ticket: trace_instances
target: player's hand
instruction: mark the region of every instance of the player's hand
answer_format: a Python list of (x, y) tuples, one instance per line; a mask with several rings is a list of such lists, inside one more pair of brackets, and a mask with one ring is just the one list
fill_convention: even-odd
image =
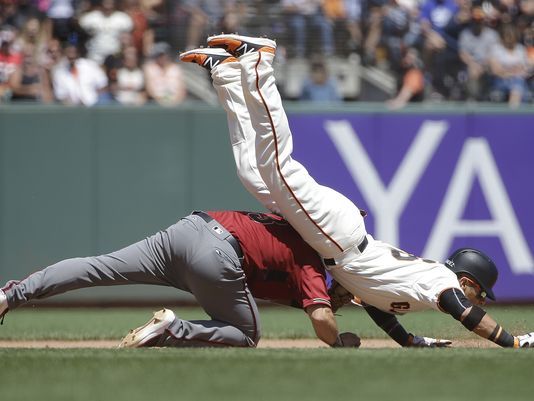
[(444, 339), (437, 339), (426, 337), (411, 335), (412, 339), (408, 345), (409, 347), (430, 348), (436, 348), (447, 347), (451, 345), (452, 341)]
[(361, 342), (360, 337), (354, 333), (348, 332), (344, 332), (340, 334), (339, 334), (337, 338), (335, 343), (331, 346), (334, 348), (357, 348), (360, 346)]
[(530, 332), (530, 333), (523, 335), (518, 336), (516, 337), (518, 340), (520, 349), (521, 348), (534, 348), (534, 332)]

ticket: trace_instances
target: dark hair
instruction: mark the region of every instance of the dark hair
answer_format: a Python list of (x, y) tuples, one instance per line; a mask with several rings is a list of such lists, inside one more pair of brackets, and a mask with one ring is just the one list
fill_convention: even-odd
[(321, 59), (315, 58), (317, 59), (312, 60), (310, 66), (310, 70), (313, 72), (326, 72), (327, 70), (327, 68), (324, 61)]
[(508, 36), (511, 35), (516, 41), (518, 38), (518, 32), (516, 26), (512, 24), (505, 24), (501, 27), (500, 31), (500, 35), (503, 40)]

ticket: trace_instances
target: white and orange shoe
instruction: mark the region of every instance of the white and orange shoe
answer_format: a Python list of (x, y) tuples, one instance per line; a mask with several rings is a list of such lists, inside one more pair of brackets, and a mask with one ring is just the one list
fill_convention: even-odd
[(205, 68), (210, 71), (217, 66), (226, 63), (233, 62), (237, 62), (237, 59), (222, 48), (199, 48), (190, 50), (180, 54), (179, 57), (181, 61), (195, 63)]
[(3, 290), (0, 289), (0, 321), (3, 325), (3, 319), (5, 315), (8, 311), (8, 307), (7, 298)]
[(266, 52), (274, 54), (276, 50), (276, 42), (270, 39), (262, 37), (249, 37), (236, 34), (222, 34), (214, 36), (208, 37), (207, 42), (208, 46), (215, 48), (221, 48), (236, 57), (255, 52)]
[(117, 348), (134, 348), (155, 346), (161, 336), (169, 326), (173, 323), (176, 318), (174, 312), (168, 309), (162, 309), (162, 310), (155, 312), (152, 319), (142, 326), (132, 330), (123, 338)]

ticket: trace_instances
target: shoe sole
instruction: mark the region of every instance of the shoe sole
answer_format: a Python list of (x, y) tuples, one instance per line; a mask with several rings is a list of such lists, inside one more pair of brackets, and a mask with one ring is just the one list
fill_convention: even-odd
[[(221, 57), (225, 54), (221, 54), (209, 49), (195, 49), (183, 53), (179, 55), (180, 60), (184, 62), (192, 62), (204, 67), (207, 59), (210, 57)], [(234, 57), (232, 55), (228, 54), (226, 59), (218, 63), (212, 63), (210, 69), (218, 65), (231, 62), (237, 62), (238, 60)]]
[(0, 289), (0, 324), (3, 324), (3, 321), (5, 316), (8, 312), (9, 310), (7, 302), (7, 297), (2, 289), (1, 291)]
[(246, 48), (242, 55), (255, 51), (260, 51), (274, 54), (276, 49), (276, 44), (273, 40), (266, 38), (262, 38), (248, 37), (235, 34), (224, 34), (210, 37), (206, 40), (209, 46), (219, 48), (224, 48), (230, 53), (235, 55), (241, 47), (245, 46), (249, 43), (255, 46), (259, 46), (257, 50), (247, 51)]
[[(173, 318), (175, 318), (174, 313), (165, 309), (155, 312), (152, 319), (142, 326), (138, 328), (131, 330), (121, 341), (118, 346), (118, 348), (134, 348), (141, 347), (152, 339), (162, 334), (155, 331), (143, 336), (143, 331), (150, 326), (158, 324), (167, 320), (167, 313), (170, 312), (172, 313)], [(172, 320), (167, 322), (167, 328), (172, 322)]]

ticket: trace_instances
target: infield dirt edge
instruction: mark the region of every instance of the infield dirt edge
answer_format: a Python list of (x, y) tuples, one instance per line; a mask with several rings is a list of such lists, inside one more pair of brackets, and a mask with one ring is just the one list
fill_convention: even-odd
[[(109, 349), (116, 348), (118, 344), (118, 340), (93, 340), (75, 341), (53, 340), (17, 341), (8, 341), (4, 340), (0, 342), (0, 348), (13, 348), (20, 349), (24, 348), (37, 349), (45, 348), (58, 349), (88, 348), (101, 349)], [(312, 339), (266, 339), (260, 341), (258, 348), (266, 349), (267, 348), (275, 349), (292, 348), (326, 348), (327, 345), (318, 340)], [(486, 340), (480, 339), (464, 339), (462, 340), (453, 341), (452, 348), (496, 348), (496, 345)], [(395, 342), (385, 339), (362, 339), (361, 348), (366, 349), (393, 348), (400, 348)]]

